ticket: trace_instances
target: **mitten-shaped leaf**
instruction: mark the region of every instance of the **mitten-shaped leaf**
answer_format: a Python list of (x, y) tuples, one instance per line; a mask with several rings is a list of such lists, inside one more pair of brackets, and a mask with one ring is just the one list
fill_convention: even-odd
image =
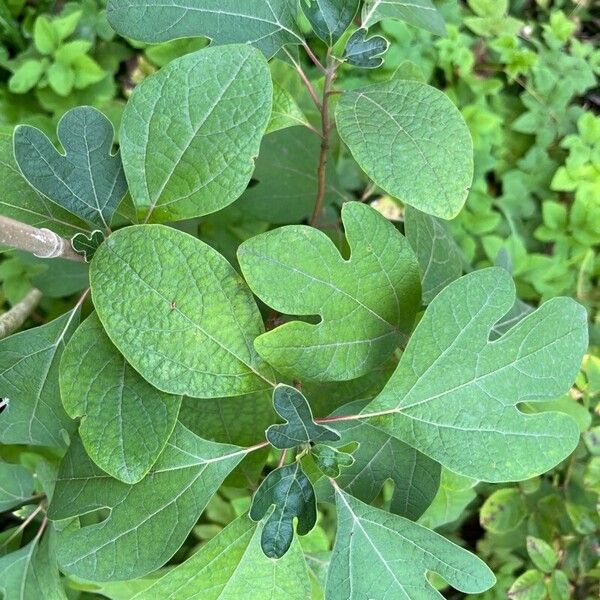
[(109, 21), (115, 30), (122, 35), (146, 42), (155, 43), (181, 38), (205, 36), (211, 38), (214, 44), (250, 43), (260, 49), (267, 57), (271, 57), (284, 45), (302, 43), (302, 38), (295, 21), (297, 5), (295, 0), (253, 0), (249, 2), (241, 2), (237, 0), (109, 0), (107, 13)]
[(340, 439), (339, 434), (328, 427), (314, 422), (310, 406), (302, 393), (293, 387), (285, 385), (278, 385), (273, 392), (273, 405), (278, 414), (288, 422), (284, 424), (276, 424), (269, 427), (266, 432), (266, 438), (275, 448), (285, 449), (294, 447), (311, 442), (315, 443), (327, 441), (336, 441)]
[(261, 520), (270, 512), (264, 527), (261, 538), (261, 546), (266, 556), (270, 558), (281, 558), (289, 549), (294, 536), (294, 518), (298, 518), (297, 529), (298, 535), (305, 535), (313, 529), (317, 519), (316, 501), (313, 486), (302, 470), (301, 464), (297, 461), (289, 465), (277, 468), (269, 473), (255, 493), (249, 515), (255, 521)]
[(325, 476), (334, 478), (339, 477), (342, 471), (351, 466), (355, 460), (352, 454), (345, 452), (324, 444), (318, 444), (311, 449), (311, 454), (314, 459), (316, 465)]
[(443, 18), (430, 0), (365, 0), (362, 11), (362, 27), (369, 27), (385, 18), (391, 18), (404, 21), (412, 25), (429, 31), (438, 35), (445, 35), (446, 31)]
[(293, 541), (289, 551), (280, 560), (274, 561), (264, 555), (260, 545), (260, 540), (264, 526), (253, 522), (245, 515), (235, 520), (188, 559), (158, 579), (149, 588), (134, 596), (132, 600), (155, 600), (159, 598), (185, 600), (237, 600), (241, 598), (303, 600), (311, 597), (311, 588), (307, 568), (301, 546), (297, 540)]
[(569, 416), (557, 413), (525, 414), (515, 407), (519, 403), (553, 399), (568, 390), (578, 372), (587, 343), (587, 320), (584, 308), (571, 299), (557, 298), (549, 301), (523, 319), (499, 339), (489, 341), (493, 326), (513, 305), (515, 297), (514, 286), (509, 274), (502, 268), (489, 268), (463, 277), (449, 285), (435, 297), (413, 334), (394, 374), (384, 389), (362, 412), (376, 415), (369, 422), (421, 451), (455, 472), (481, 480), (494, 482), (522, 480), (549, 470), (573, 451), (580, 437), (577, 425)]
[(71, 246), (76, 252), (84, 257), (85, 262), (90, 262), (98, 248), (105, 239), (104, 234), (99, 230), (95, 230), (89, 235), (83, 233), (75, 234), (71, 240)]
[(473, 148), (469, 130), (457, 108), (443, 92), (417, 81), (394, 80), (360, 89), (344, 92), (336, 110), (336, 120), (340, 135), (365, 173), (379, 186), (392, 196), (424, 212), (447, 219), (455, 217), (464, 205), (473, 177)]
[(254, 237), (240, 246), (238, 256), (242, 270), (252, 290), (265, 302), (279, 312), (295, 315), (320, 315), (322, 319), (317, 325), (295, 320), (259, 337), (254, 344), (263, 358), (281, 372), (289, 376), (323, 381), (352, 379), (370, 371), (388, 358), (397, 346), (403, 333), (410, 331), (420, 300), (420, 288), (417, 261), (406, 239), (382, 216), (367, 205), (354, 202), (345, 204), (342, 210), (342, 217), (351, 253), (349, 260), (344, 260), (330, 239), (320, 231), (306, 226), (288, 226)]
[(50, 519), (60, 520), (84, 515), (105, 508), (110, 510), (109, 516), (103, 521), (79, 529), (71, 527), (61, 531), (58, 540), (57, 554), (60, 565), (64, 571), (89, 580), (102, 581), (136, 578), (154, 570), (166, 563), (182, 544), (205, 507), (226, 476), (243, 458), (247, 451), (237, 447), (202, 440), (178, 423), (160, 458), (146, 477), (136, 485), (129, 485), (114, 479), (99, 469), (89, 458), (78, 440), (73, 442), (62, 462), (48, 515)]
[(17, 163), (24, 176), (35, 189), (60, 206), (97, 227), (108, 228), (113, 215), (127, 191), (127, 185), (119, 153), (112, 154), (114, 132), (112, 124), (101, 112), (91, 107), (77, 107), (68, 112), (59, 123), (57, 133), (65, 154), (61, 154), (43, 132), (32, 126), (23, 125), (16, 128), (14, 135), (14, 150)]
[(93, 300), (100, 319), (108, 335), (127, 360), (147, 381), (164, 392), (195, 397), (237, 396), (270, 387), (271, 370), (256, 353), (251, 342), (264, 331), (263, 322), (252, 295), (237, 273), (221, 255), (206, 244), (185, 233), (160, 225), (127, 227), (112, 234), (98, 250), (91, 264), (90, 273)]
[(465, 593), (480, 593), (490, 588), (495, 582), (495, 576), (479, 558), (436, 533), (406, 519), (367, 505), (338, 489), (336, 493), (338, 524), (336, 539), (327, 579), (326, 600), (374, 598), (402, 598), (408, 600), (442, 599), (442, 595), (432, 588), (426, 577), (428, 570), (437, 573), (453, 587)]
[[(175, 60), (136, 87), (124, 111), (121, 132), (123, 162), (132, 197), (140, 218), (155, 222), (178, 220), (212, 213), (228, 205), (241, 195), (250, 180), (261, 141), (271, 114), (273, 91), (269, 69), (266, 61), (257, 50), (245, 45), (235, 45), (222, 48), (207, 48)], [(158, 28), (153, 21), (153, 31)]]
[(328, 45), (331, 47), (338, 41), (352, 22), (358, 10), (359, 4), (359, 0), (299, 0), (304, 13), (311, 25), (315, 34)]
[(2, 395), (8, 399), (8, 405), (0, 414), (0, 444), (25, 444), (62, 447), (68, 445), (68, 435), (75, 430), (76, 425), (65, 412), (60, 401), (59, 380), (59, 364), (65, 345), (77, 327), (79, 320), (79, 310), (74, 310), (45, 325), (22, 332), (0, 341), (0, 388)]
[(77, 330), (63, 353), (60, 366), (60, 386), (63, 405), (68, 414), (73, 418), (81, 417), (79, 432), (83, 444), (90, 458), (107, 473), (126, 483), (136, 483), (146, 475), (164, 448), (175, 426), (182, 397), (168, 395), (151, 386), (128, 364), (109, 339), (96, 315), (92, 314)]
[(344, 54), (344, 59), (350, 64), (362, 68), (377, 68), (383, 64), (383, 59), (381, 55), (387, 51), (389, 44), (387, 40), (381, 36), (375, 36), (367, 37), (368, 34), (366, 29), (359, 29), (352, 34), (347, 43)]

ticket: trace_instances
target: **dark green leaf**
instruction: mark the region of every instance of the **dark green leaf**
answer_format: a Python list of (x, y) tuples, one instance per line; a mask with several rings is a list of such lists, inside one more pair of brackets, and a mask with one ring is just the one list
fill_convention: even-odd
[(389, 42), (383, 37), (378, 35), (367, 38), (368, 33), (367, 29), (357, 29), (348, 40), (344, 54), (344, 59), (351, 65), (362, 68), (379, 68), (383, 63), (382, 55), (388, 50)]
[(360, 0), (299, 0), (304, 13), (311, 25), (315, 34), (329, 46), (332, 47), (340, 38), (351, 24), (358, 10)]
[(71, 245), (76, 252), (84, 257), (85, 262), (90, 262), (98, 248), (105, 239), (104, 234), (99, 230), (95, 230), (89, 235), (81, 233), (74, 236), (71, 240)]

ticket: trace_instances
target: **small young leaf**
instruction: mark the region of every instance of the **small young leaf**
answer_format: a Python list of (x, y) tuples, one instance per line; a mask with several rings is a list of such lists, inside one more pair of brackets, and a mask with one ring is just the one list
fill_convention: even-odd
[(410, 332), (420, 300), (420, 288), (416, 258), (405, 238), (379, 213), (365, 204), (352, 202), (343, 205), (342, 218), (351, 252), (350, 260), (344, 260), (330, 239), (317, 229), (301, 225), (284, 227), (255, 237), (242, 244), (238, 251), (238, 259), (248, 284), (259, 297), (277, 311), (291, 315), (320, 315), (323, 319), (316, 325), (298, 321), (289, 322), (259, 337), (254, 343), (259, 354), (279, 371), (288, 376), (323, 381), (353, 379), (377, 367), (390, 356), (399, 343), (402, 333)]
[(88, 235), (83, 233), (76, 234), (71, 240), (71, 246), (76, 252), (84, 257), (85, 262), (90, 262), (92, 259), (96, 251), (105, 239), (104, 235), (101, 230), (95, 230)]
[(60, 384), (62, 401), (66, 411), (73, 418), (81, 418), (79, 434), (88, 454), (96, 464), (113, 477), (127, 483), (137, 483), (146, 475), (164, 448), (176, 424), (181, 398), (159, 392), (129, 366), (107, 337), (96, 315), (92, 314), (76, 331), (63, 353), (60, 366)]
[(513, 584), (508, 591), (508, 598), (511, 600), (544, 600), (546, 597), (546, 589), (543, 574), (537, 570), (531, 569), (522, 574)]
[(344, 92), (336, 110), (336, 120), (340, 135), (365, 173), (381, 188), (401, 201), (429, 214), (447, 219), (454, 218), (464, 205), (473, 177), (473, 148), (470, 133), (458, 109), (444, 93), (420, 82), (403, 80), (392, 80), (364, 88)]
[(568, 456), (576, 446), (579, 438), (578, 427), (570, 417), (556, 412), (528, 415), (515, 408), (518, 403), (553, 399), (568, 390), (578, 372), (587, 344), (587, 315), (582, 306), (569, 298), (556, 298), (547, 302), (522, 320), (499, 339), (490, 342), (491, 327), (512, 307), (515, 298), (514, 285), (510, 276), (504, 269), (494, 267), (471, 273), (450, 284), (434, 298), (409, 341), (398, 367), (381, 394), (364, 409), (363, 413), (374, 413), (373, 424), (414, 447), (456, 472), (476, 479), (493, 482), (524, 480), (546, 471)]
[[(254, 169), (254, 158), (258, 155), (260, 144), (271, 114), (273, 95), (272, 82), (267, 62), (257, 50), (245, 45), (233, 45), (225, 47), (203, 49), (174, 60), (156, 74), (144, 80), (134, 91), (124, 111), (121, 130), (121, 141), (123, 161), (133, 200), (140, 218), (156, 222), (179, 220), (208, 214), (226, 207), (244, 192)], [(156, 31), (156, 23), (152, 23), (152, 29)]]
[(42, 326), (19, 333), (0, 341), (0, 389), (3, 395), (9, 399), (9, 407), (0, 414), (0, 444), (27, 444), (49, 446), (63, 448), (67, 443), (68, 434), (73, 432), (76, 424), (67, 416), (60, 401), (59, 382), (59, 362), (66, 343), (76, 329), (79, 319), (79, 310), (74, 310)]
[(66, 572), (92, 581), (103, 581), (136, 578), (155, 570), (167, 562), (180, 547), (207, 504), (226, 476), (244, 457), (245, 451), (239, 447), (219, 444), (202, 440), (178, 423), (161, 456), (147, 476), (137, 484), (129, 485), (114, 479), (102, 471), (89, 459), (78, 439), (74, 440), (61, 464), (55, 491), (48, 513), (50, 519), (61, 520), (84, 515), (102, 508), (110, 509), (110, 514), (104, 521), (79, 528), (68, 528), (60, 532), (57, 542), (57, 553), (60, 566)]
[(134, 596), (131, 600), (151, 600), (173, 598), (180, 600), (256, 600), (284, 598), (288, 600), (305, 600), (311, 597), (307, 568), (300, 544), (295, 539), (288, 553), (279, 560), (273, 561), (265, 556), (259, 544), (264, 525), (254, 523), (245, 514), (232, 522), (220, 533), (184, 562), (171, 570), (142, 592)]
[[(270, 558), (280, 558), (286, 554), (292, 542), (294, 535), (294, 517), (298, 518), (297, 529), (298, 535), (305, 535), (313, 529), (317, 519), (316, 501), (313, 486), (302, 470), (301, 464), (297, 461), (289, 465), (277, 468), (269, 473), (255, 493), (249, 515), (252, 520), (257, 521), (262, 519), (270, 512), (269, 516), (264, 527), (261, 538), (261, 547), (266, 556)], [(269, 510), (274, 506), (273, 512)]]
[(108, 19), (115, 30), (123, 36), (146, 42), (155, 43), (181, 38), (205, 36), (210, 38), (215, 45), (238, 43), (249, 43), (257, 47), (270, 59), (283, 45), (302, 43), (302, 36), (296, 24), (296, 3), (289, 0), (253, 0), (249, 2), (240, 2), (240, 0), (180, 0), (160, 3), (156, 0), (110, 0), (107, 11)]
[[(273, 107), (271, 117), (265, 134), (274, 132), (283, 129), (300, 125), (307, 126), (309, 123), (306, 117), (291, 94), (283, 87), (275, 83), (273, 91)], [(280, 147), (280, 150), (285, 150)]]
[(435, 34), (442, 36), (446, 34), (445, 24), (443, 18), (430, 0), (409, 0), (408, 2), (404, 0), (365, 0), (362, 11), (362, 26), (367, 28), (385, 18), (389, 18), (398, 19), (406, 22), (413, 26), (425, 29)]
[(483, 528), (493, 533), (499, 534), (503, 534), (516, 529), (527, 515), (527, 507), (520, 491), (514, 487), (497, 490), (486, 499), (480, 510), (480, 522)]
[(349, 453), (341, 451), (336, 448), (322, 444), (318, 444), (311, 449), (311, 453), (319, 470), (327, 477), (335, 478), (340, 477), (342, 470), (352, 466), (355, 461), (354, 457)]
[(357, 12), (360, 3), (359, 0), (299, 0), (304, 13), (311, 25), (315, 34), (330, 47), (333, 47), (351, 24)]
[(527, 536), (526, 544), (528, 553), (533, 563), (542, 571), (548, 573), (552, 571), (558, 561), (558, 556), (554, 549), (548, 543), (541, 539), (531, 536)]
[(389, 42), (383, 37), (378, 35), (367, 38), (368, 33), (366, 29), (359, 29), (352, 34), (347, 43), (343, 58), (351, 65), (362, 68), (379, 68), (383, 63), (382, 55), (388, 50)]
[(262, 319), (251, 293), (231, 265), (211, 247), (187, 234), (162, 225), (143, 225), (124, 228), (112, 234), (98, 250), (91, 264), (90, 277), (93, 300), (100, 319), (111, 340), (135, 369), (149, 382), (160, 390), (171, 394), (213, 398), (242, 395), (271, 387), (272, 370), (258, 356), (252, 345), (253, 339), (264, 331)]
[(33, 490), (34, 483), (31, 474), (23, 466), (16, 464), (11, 464), (0, 461), (0, 513), (19, 505), (23, 501), (31, 497)]
[(266, 438), (275, 448), (286, 449), (313, 442), (337, 441), (341, 438), (338, 433), (332, 429), (314, 422), (310, 406), (302, 393), (293, 387), (281, 384), (274, 389), (273, 396), (273, 405), (278, 414), (288, 422), (284, 424), (271, 425), (266, 431)]
[(107, 228), (118, 205), (127, 192), (127, 186), (119, 153), (111, 154), (114, 135), (112, 124), (102, 113), (91, 107), (78, 107), (68, 112), (59, 123), (57, 133), (66, 154), (59, 153), (47, 136), (38, 129), (27, 125), (17, 127), (14, 134), (14, 145), (15, 157), (21, 171), (32, 186), (49, 199), (95, 226)]
[(427, 580), (426, 571), (432, 571), (440, 575), (453, 587), (465, 593), (480, 593), (490, 588), (495, 582), (495, 576), (480, 559), (436, 533), (406, 519), (369, 506), (336, 488), (336, 500), (338, 525), (336, 539), (327, 579), (326, 600), (369, 598), (404, 598), (408, 600), (420, 600), (438, 597)]

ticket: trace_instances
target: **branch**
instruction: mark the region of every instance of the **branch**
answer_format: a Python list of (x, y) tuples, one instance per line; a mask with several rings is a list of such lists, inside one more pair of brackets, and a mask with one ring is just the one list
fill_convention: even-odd
[(42, 297), (42, 293), (37, 289), (33, 287), (22, 300), (5, 313), (0, 316), (0, 340), (10, 335), (15, 331), (20, 328), (28, 317), (33, 311)]
[(79, 262), (83, 262), (83, 258), (74, 251), (69, 241), (59, 236), (50, 230), (45, 228), (39, 229), (7, 217), (0, 216), (0, 244), (6, 245), (10, 247), (29, 252), (39, 258), (62, 258)]

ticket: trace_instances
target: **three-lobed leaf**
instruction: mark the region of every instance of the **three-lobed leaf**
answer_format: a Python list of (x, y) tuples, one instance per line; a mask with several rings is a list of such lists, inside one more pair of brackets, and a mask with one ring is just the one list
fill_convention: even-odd
[(96, 314), (92, 314), (78, 329), (69, 342), (61, 359), (60, 368), (60, 385), (63, 407), (72, 418), (80, 418), (79, 435), (89, 457), (102, 469), (113, 477), (127, 483), (137, 483), (146, 475), (164, 448), (176, 424), (181, 398), (161, 392), (149, 384), (130, 366), (107, 337)]
[(365, 173), (382, 189), (399, 200), (429, 214), (447, 219), (454, 218), (464, 205), (473, 177), (473, 146), (468, 128), (457, 108), (443, 92), (420, 82), (397, 79), (382, 83), (344, 92), (336, 109), (336, 121), (340, 135)]
[(362, 68), (379, 68), (383, 63), (383, 59), (382, 55), (386, 52), (389, 46), (389, 42), (382, 36), (374, 36), (368, 37), (368, 33), (366, 29), (361, 28), (354, 32), (348, 40), (344, 53), (344, 60), (351, 65)]
[(383, 390), (363, 411), (363, 416), (371, 413), (370, 423), (409, 444), (457, 473), (489, 482), (522, 480), (547, 471), (569, 455), (577, 445), (579, 432), (575, 422), (567, 415), (556, 413), (525, 414), (516, 408), (519, 403), (550, 400), (567, 391), (578, 371), (587, 345), (587, 320), (584, 308), (570, 298), (554, 298), (524, 318), (499, 339), (489, 341), (493, 327), (513, 305), (515, 297), (514, 284), (505, 269), (493, 267), (464, 276), (443, 289), (432, 301), (412, 336), (396, 370)]
[(140, 218), (153, 222), (180, 220), (208, 214), (220, 210), (238, 198), (246, 188), (254, 169), (254, 162), (271, 115), (273, 96), (272, 82), (267, 62), (257, 50), (245, 45), (233, 45), (220, 48), (206, 48), (174, 60), (156, 74), (143, 81), (134, 91), (124, 111), (121, 129), (121, 148), (124, 166), (132, 198)]
[(322, 319), (318, 324), (297, 321), (289, 322), (258, 337), (255, 346), (260, 355), (282, 373), (288, 376), (322, 381), (353, 379), (377, 367), (393, 353), (403, 335), (410, 331), (420, 300), (420, 288), (416, 258), (405, 238), (382, 216), (369, 206), (356, 202), (343, 205), (342, 217), (351, 254), (346, 261), (329, 238), (323, 233), (311, 227), (299, 225), (284, 227), (255, 237), (242, 244), (238, 251), (238, 259), (246, 280), (253, 291), (272, 308), (285, 314), (306, 316), (318, 314)]
[(24, 176), (35, 189), (53, 202), (95, 226), (107, 229), (119, 204), (127, 192), (127, 185), (119, 152), (112, 154), (114, 131), (111, 123), (98, 109), (83, 106), (72, 109), (59, 121), (57, 135), (65, 153), (61, 154), (47, 136), (37, 128), (26, 125), (17, 127), (14, 134), (14, 149), (16, 162)]
[(126, 228), (113, 233), (97, 251), (91, 264), (90, 273), (92, 296), (98, 315), (108, 335), (130, 364), (151, 384), (160, 390), (172, 394), (203, 398), (237, 396), (271, 387), (272, 371), (254, 351), (253, 340), (264, 331), (264, 325), (252, 295), (240, 277), (226, 260), (209, 246), (187, 234), (162, 225), (141, 225)]

